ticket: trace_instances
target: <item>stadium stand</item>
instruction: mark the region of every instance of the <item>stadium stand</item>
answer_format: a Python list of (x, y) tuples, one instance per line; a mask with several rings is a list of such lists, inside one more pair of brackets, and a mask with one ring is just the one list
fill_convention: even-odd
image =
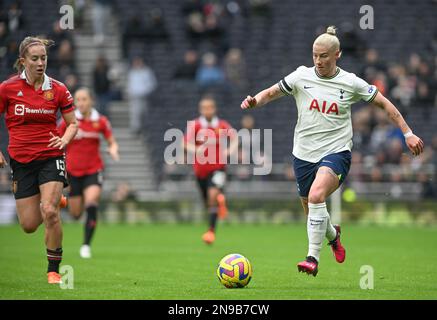
[[(242, 98), (276, 82), (300, 65), (311, 65), (311, 45), (315, 37), (326, 25), (338, 25), (344, 53), (339, 65), (375, 84), (398, 105), (418, 135), (422, 136), (428, 148), (427, 154), (417, 159), (401, 156), (392, 161), (390, 157), (397, 149), (396, 143), (392, 143), (399, 135), (374, 108), (361, 103), (354, 106), (355, 146), (355, 162), (348, 183), (354, 185), (366, 195), (376, 191), (375, 187), (363, 182), (405, 183), (403, 189), (413, 197), (435, 195), (435, 183), (428, 186), (437, 164), (437, 143), (433, 142), (437, 120), (435, 110), (437, 39), (435, 16), (437, 5), (435, 1), (420, 1), (414, 4), (402, 0), (370, 1), (375, 13), (375, 30), (362, 30), (359, 26), (361, 1), (340, 0), (333, 3), (320, 0), (311, 1), (311, 6), (304, 3), (284, 1), (258, 1), (242, 0), (210, 1), (187, 0), (175, 2), (170, 0), (113, 0), (109, 35), (98, 51), (93, 41), (90, 19), (93, 1), (87, 2), (81, 22), (73, 37), (78, 78), (81, 84), (91, 85), (92, 67), (98, 53), (105, 52), (110, 66), (118, 68), (111, 80), (119, 82), (119, 87), (114, 86), (109, 111), (115, 127), (132, 158), (139, 157), (141, 161), (131, 162), (137, 168), (150, 166), (136, 175), (110, 166), (107, 171), (120, 170), (110, 178), (107, 191), (115, 189), (117, 181), (130, 174), (135, 188), (142, 188), (143, 198), (156, 197), (156, 192), (181, 190), (181, 186), (190, 194), (195, 193), (190, 166), (171, 168), (163, 163), (163, 153), (167, 144), (163, 142), (164, 131), (171, 128), (185, 129), (186, 121), (197, 116), (197, 103), (202, 94), (213, 94), (218, 100), (219, 114), (239, 130), (243, 114), (239, 108)], [(284, 98), (273, 105), (250, 112), (261, 129), (273, 128), (273, 174), (258, 180), (280, 183), (293, 179), (292, 173), (288, 174), (296, 112), (294, 100)], [(142, 140), (140, 144), (129, 143), (128, 121), (126, 117), (127, 99), (125, 92), (125, 81), (131, 59), (140, 56), (156, 75), (158, 87), (150, 96), (149, 109), (144, 119)], [(206, 52), (217, 56), (218, 67), (227, 76), (225, 82), (201, 87), (193, 77), (175, 77), (175, 72), (189, 49), (197, 54), (196, 70)], [(24, 0), (21, 4), (23, 17), (23, 28), (10, 34), (11, 42), (18, 41), (32, 30), (50, 33), (58, 8), (56, 1), (33, 3)], [(240, 79), (229, 73), (229, 52), (241, 52), (238, 62)], [(2, 57), (1, 79), (12, 73), (10, 61)], [(240, 190), (237, 183), (244, 183), (234, 168), (230, 168), (231, 180), (236, 183), (229, 189)], [(84, 47), (94, 51), (86, 61)], [(333, 12), (343, 12), (330, 19)], [(4, 4), (2, 12), (9, 10)], [(177, 185), (178, 181), (187, 185)], [(30, 19), (37, 16), (41, 19)]]

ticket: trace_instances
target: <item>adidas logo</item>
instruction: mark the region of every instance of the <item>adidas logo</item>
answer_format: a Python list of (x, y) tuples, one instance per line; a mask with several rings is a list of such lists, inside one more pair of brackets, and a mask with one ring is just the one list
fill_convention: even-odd
[(17, 97), (22, 97), (23, 95), (22, 91), (20, 90), (17, 95)]

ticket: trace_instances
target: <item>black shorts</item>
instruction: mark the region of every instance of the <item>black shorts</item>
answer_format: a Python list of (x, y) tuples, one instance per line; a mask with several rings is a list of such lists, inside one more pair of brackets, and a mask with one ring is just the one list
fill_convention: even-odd
[(208, 196), (208, 189), (211, 187), (215, 187), (219, 189), (220, 191), (224, 191), (224, 187), (226, 182), (226, 175), (225, 171), (221, 170), (216, 170), (210, 174), (205, 178), (197, 178), (198, 185), (200, 189), (202, 196), (202, 197), (205, 202), (206, 203)]
[(65, 161), (63, 156), (59, 157), (51, 158), (43, 160), (35, 160), (28, 163), (21, 163), (11, 158), (10, 161), (12, 180), (12, 189), (15, 199), (20, 199), (30, 197), (40, 193), (39, 186), (48, 182), (57, 181), (63, 183), (64, 188), (68, 185), (65, 168)]
[(76, 196), (81, 196), (86, 188), (92, 185), (96, 185), (101, 186), (103, 182), (103, 173), (100, 171), (93, 174), (83, 176), (79, 177), (72, 176), (70, 173), (68, 176), (70, 187), (69, 197)]

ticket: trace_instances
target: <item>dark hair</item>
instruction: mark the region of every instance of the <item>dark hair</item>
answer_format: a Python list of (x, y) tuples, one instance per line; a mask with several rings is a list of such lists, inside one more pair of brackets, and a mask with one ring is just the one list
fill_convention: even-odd
[(20, 58), (24, 58), (25, 55), (27, 51), (31, 46), (36, 45), (43, 45), (46, 49), (47, 52), (48, 48), (54, 44), (54, 41), (40, 37), (28, 36), (20, 43), (19, 50), (19, 56), (14, 64), (14, 68), (20, 73), (24, 70), (24, 68), (20, 61)]

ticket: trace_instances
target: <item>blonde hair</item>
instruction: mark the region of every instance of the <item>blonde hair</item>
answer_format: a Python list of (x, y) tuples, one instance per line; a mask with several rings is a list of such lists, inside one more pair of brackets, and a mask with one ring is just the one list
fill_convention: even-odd
[(19, 56), (15, 62), (14, 64), (14, 68), (20, 73), (24, 70), (24, 67), (20, 61), (20, 59), (25, 57), (25, 55), (30, 47), (34, 45), (41, 45), (45, 47), (48, 52), (48, 48), (54, 44), (54, 41), (37, 36), (37, 37), (32, 36), (28, 36), (23, 40), (22, 41), (19, 46)]
[(326, 32), (318, 36), (314, 42), (314, 44), (320, 44), (326, 46), (331, 50), (340, 51), (340, 57), (341, 55), (340, 42), (336, 34), (337, 28), (334, 26), (331, 26), (327, 27)]

